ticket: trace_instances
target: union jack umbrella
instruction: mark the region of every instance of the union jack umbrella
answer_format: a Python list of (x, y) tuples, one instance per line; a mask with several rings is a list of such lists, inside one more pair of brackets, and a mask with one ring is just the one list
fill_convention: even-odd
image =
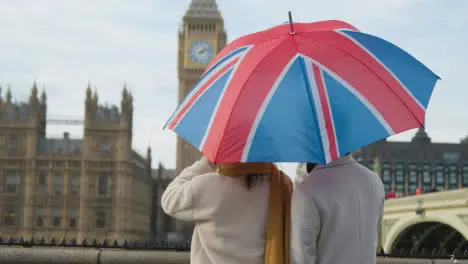
[(366, 145), (410, 129), (420, 127), (424, 124), (425, 113), (434, 87), (439, 77), (412, 56), (396, 46), (378, 37), (361, 32), (350, 24), (340, 21), (324, 21), (312, 23), (293, 23), (290, 17), (290, 23), (281, 25), (239, 38), (225, 47), (208, 66), (201, 78), (167, 122), (166, 127), (175, 132), (198, 149), (215, 164), (246, 162), (309, 162), (325, 164)]

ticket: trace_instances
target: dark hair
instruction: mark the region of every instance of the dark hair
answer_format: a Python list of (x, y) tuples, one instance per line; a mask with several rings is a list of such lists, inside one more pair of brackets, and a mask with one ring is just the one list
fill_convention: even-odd
[(245, 178), (246, 187), (249, 191), (250, 190), (256, 185), (262, 182), (263, 182), (264, 178), (264, 174), (247, 174)]
[(306, 167), (307, 173), (309, 173), (314, 169), (317, 164), (318, 163), (307, 163)]
[[(307, 169), (306, 167), (307, 173), (309, 173), (314, 169), (317, 164), (318, 163), (307, 163)], [(348, 153), (347, 153), (344, 155), (342, 156), (349, 156), (353, 154), (350, 152)]]

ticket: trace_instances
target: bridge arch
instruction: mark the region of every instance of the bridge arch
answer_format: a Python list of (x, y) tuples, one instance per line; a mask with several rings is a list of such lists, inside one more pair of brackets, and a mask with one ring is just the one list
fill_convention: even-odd
[(428, 251), (439, 250), (442, 252), (444, 249), (448, 252), (452, 252), (455, 250), (459, 250), (463, 251), (468, 249), (468, 228), (466, 224), (457, 217), (449, 217), (445, 216), (444, 218), (419, 216), (405, 221), (399, 221), (390, 231), (384, 245), (384, 250), (389, 253), (399, 251), (403, 249), (409, 250), (411, 249), (420, 251), (423, 250)]

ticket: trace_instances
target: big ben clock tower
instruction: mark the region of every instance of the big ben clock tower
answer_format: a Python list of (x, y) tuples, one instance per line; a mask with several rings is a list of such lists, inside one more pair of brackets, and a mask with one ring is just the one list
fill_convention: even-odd
[[(180, 104), (190, 90), (200, 78), (208, 64), (214, 57), (226, 44), (227, 39), (223, 19), (219, 11), (215, 0), (191, 0), (190, 5), (183, 18), (183, 23), (178, 35), (178, 77), (179, 81), (178, 102)], [(177, 141), (177, 149), (176, 172), (177, 174), (186, 167), (191, 165), (201, 157), (201, 153), (191, 145), (178, 136)], [(184, 239), (190, 239), (193, 229), (193, 225), (187, 222), (175, 221), (174, 226), (176, 233), (184, 235)]]
[[(188, 9), (183, 18), (183, 24), (178, 35), (178, 67), (179, 89), (179, 105), (186, 95), (199, 79), (209, 63), (214, 57), (226, 44), (226, 34), (224, 28), (224, 22), (216, 4), (216, 0), (192, 0)], [(201, 153), (189, 144), (185, 142), (182, 138), (178, 137), (177, 142), (177, 149), (176, 172), (177, 174), (186, 167), (190, 165), (201, 157)]]

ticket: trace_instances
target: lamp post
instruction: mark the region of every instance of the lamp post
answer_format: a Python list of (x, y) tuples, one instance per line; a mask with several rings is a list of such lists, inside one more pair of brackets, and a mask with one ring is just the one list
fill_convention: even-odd
[(416, 215), (420, 216), (423, 215), (424, 215), (425, 209), (423, 208), (422, 207), (423, 200), (421, 198), (420, 200), (419, 198), (417, 207), (415, 211)]

